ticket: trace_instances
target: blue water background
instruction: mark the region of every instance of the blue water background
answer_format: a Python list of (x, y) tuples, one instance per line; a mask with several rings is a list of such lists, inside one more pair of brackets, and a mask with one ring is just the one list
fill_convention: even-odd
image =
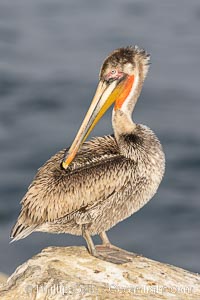
[[(38, 168), (52, 155), (59, 150), (70, 145), (89, 105), (97, 84), (100, 65), (109, 52), (116, 48), (132, 44), (136, 44), (150, 52), (152, 65), (134, 114), (134, 121), (148, 125), (153, 129), (160, 139), (165, 150), (167, 163), (165, 177), (156, 196), (142, 210), (110, 230), (109, 237), (114, 244), (157, 260), (186, 268), (195, 272), (200, 272), (200, 96), (200, 0), (139, 1), (123, 0), (80, 1), (64, 0), (20, 0), (16, 1), (0, 0), (0, 186), (0, 271), (10, 274), (20, 264), (49, 245), (84, 245), (83, 238), (67, 235), (54, 235), (43, 233), (34, 233), (29, 237), (16, 243), (9, 244), (9, 233), (20, 211), (20, 201)], [(97, 126), (92, 135), (102, 135), (112, 133), (110, 110)]]

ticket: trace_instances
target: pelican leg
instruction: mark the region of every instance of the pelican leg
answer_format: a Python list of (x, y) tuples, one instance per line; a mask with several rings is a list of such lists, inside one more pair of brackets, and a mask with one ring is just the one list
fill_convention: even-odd
[(133, 257), (137, 256), (136, 255), (113, 245), (112, 245), (107, 236), (106, 232), (100, 232), (99, 235), (102, 241), (102, 244), (95, 247), (99, 254), (103, 260), (111, 262), (115, 264), (121, 264), (126, 263), (132, 261)]
[(121, 250), (126, 251), (112, 244), (108, 238), (107, 234), (105, 233), (107, 232), (102, 232), (100, 233), (99, 234), (99, 235), (102, 241), (102, 246), (104, 246), (114, 249), (119, 250)]
[(96, 257), (98, 257), (97, 251), (96, 250), (92, 239), (85, 225), (82, 225), (82, 235), (85, 240), (87, 244), (88, 250), (90, 254)]
[(102, 240), (103, 244), (95, 246), (88, 230), (86, 226), (82, 224), (82, 234), (87, 244), (88, 250), (90, 254), (102, 260), (116, 264), (121, 264), (125, 263), (130, 262), (135, 255), (128, 252), (124, 250), (114, 246), (111, 244), (105, 232), (100, 233), (100, 236)]
[(111, 245), (111, 244), (106, 233), (107, 232), (102, 232), (99, 234), (102, 241), (102, 244), (105, 245)]

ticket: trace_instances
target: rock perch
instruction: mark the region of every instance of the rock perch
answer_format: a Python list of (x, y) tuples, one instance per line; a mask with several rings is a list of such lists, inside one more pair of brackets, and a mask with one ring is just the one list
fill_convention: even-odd
[(132, 258), (131, 262), (119, 265), (100, 260), (90, 255), (84, 247), (49, 247), (44, 250), (17, 268), (8, 280), (7, 284), (3, 285), (0, 290), (0, 300), (11, 300), (15, 299), (24, 300), (50, 300), (70, 299), (74, 300), (95, 299), (159, 299), (170, 299), (183, 300), (200, 299), (200, 276), (180, 268), (158, 262), (139, 256), (134, 256), (130, 252), (129, 254)]

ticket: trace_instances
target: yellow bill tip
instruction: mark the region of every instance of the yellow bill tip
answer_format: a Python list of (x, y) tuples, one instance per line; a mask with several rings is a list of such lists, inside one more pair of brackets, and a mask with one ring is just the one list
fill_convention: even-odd
[(73, 151), (75, 152), (69, 154), (68, 152), (68, 155), (66, 155), (61, 164), (63, 169), (67, 169), (70, 164), (74, 158), (76, 154), (77, 151)]
[(61, 165), (62, 165), (62, 168), (66, 170), (68, 168), (69, 164), (67, 163), (65, 162), (67, 161), (63, 161)]

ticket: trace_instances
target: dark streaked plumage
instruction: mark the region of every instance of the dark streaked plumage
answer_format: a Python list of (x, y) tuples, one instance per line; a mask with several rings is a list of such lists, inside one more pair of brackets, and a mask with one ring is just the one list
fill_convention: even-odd
[[(10, 236), (15, 240), (22, 239), (34, 231), (44, 231), (58, 233), (69, 233), (79, 235), (83, 235), (87, 242), (90, 253), (96, 254), (90, 235), (100, 234), (105, 245), (109, 243), (105, 232), (120, 221), (126, 218), (138, 210), (151, 199), (156, 192), (164, 173), (165, 159), (161, 144), (153, 132), (146, 126), (134, 123), (130, 117), (141, 90), (143, 82), (148, 70), (149, 56), (145, 51), (135, 47), (129, 47), (116, 50), (105, 60), (100, 73), (100, 82), (94, 100), (98, 104), (92, 104), (80, 129), (70, 149), (60, 151), (52, 157), (40, 168), (22, 201), (22, 210)], [(115, 100), (112, 120), (114, 132), (114, 136), (99, 137), (83, 143), (88, 134), (105, 111)], [(63, 167), (60, 166), (63, 159)]]

